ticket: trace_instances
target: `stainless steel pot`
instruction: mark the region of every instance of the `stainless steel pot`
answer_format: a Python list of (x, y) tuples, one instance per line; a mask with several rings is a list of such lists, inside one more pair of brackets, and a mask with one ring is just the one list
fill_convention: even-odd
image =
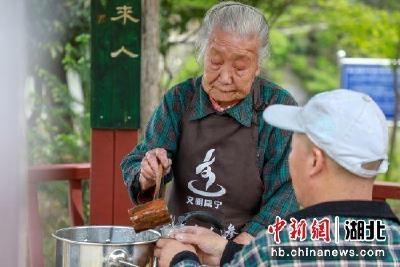
[(154, 244), (160, 237), (169, 238), (170, 231), (182, 227), (189, 221), (193, 219), (212, 224), (217, 230), (222, 231), (222, 225), (214, 216), (204, 211), (192, 211), (184, 214), (178, 218), (177, 224), (169, 224), (159, 227), (155, 230), (149, 230), (138, 233), (131, 227), (119, 226), (88, 226), (64, 228), (56, 231), (53, 236), (56, 240), (56, 267), (108, 267), (131, 266), (144, 266), (151, 261), (153, 266), (157, 266), (157, 259), (153, 258)]
[(160, 237), (160, 233), (156, 231), (152, 230), (136, 233), (133, 228), (121, 226), (84, 226), (82, 227), (74, 227), (57, 230), (53, 235), (56, 240), (56, 267), (107, 267), (130, 266), (144, 266), (151, 261), (153, 254), (154, 244)]

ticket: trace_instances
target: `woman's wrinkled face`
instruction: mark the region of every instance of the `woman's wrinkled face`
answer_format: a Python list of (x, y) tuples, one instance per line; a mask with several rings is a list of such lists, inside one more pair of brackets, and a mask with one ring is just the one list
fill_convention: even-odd
[(255, 76), (259, 74), (258, 57), (259, 41), (257, 36), (255, 35), (244, 38), (237, 34), (226, 32), (216, 29), (210, 35), (209, 42), (205, 53), (204, 66), (203, 87), (207, 94), (223, 107), (234, 105), (247, 96), (251, 90), (251, 86)]

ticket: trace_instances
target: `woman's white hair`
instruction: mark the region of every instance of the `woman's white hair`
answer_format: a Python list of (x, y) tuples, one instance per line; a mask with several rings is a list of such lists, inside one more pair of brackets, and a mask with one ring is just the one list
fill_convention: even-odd
[(260, 46), (258, 54), (259, 64), (261, 64), (262, 60), (267, 56), (269, 40), (268, 36), (269, 30), (267, 22), (263, 14), (255, 8), (238, 2), (226, 1), (215, 5), (210, 9), (207, 12), (202, 23), (196, 43), (196, 47), (198, 50), (198, 61), (202, 62), (208, 43), (211, 32), (216, 28), (226, 32), (236, 33), (244, 37), (254, 34), (258, 35)]

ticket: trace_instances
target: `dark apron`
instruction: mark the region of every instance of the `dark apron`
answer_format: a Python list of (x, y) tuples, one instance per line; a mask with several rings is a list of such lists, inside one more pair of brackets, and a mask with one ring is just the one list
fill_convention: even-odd
[[(254, 107), (261, 106), (258, 110), (262, 110), (263, 106), (260, 102), (260, 89), (259, 82), (254, 81), (251, 92), (253, 95), (253, 119), (251, 127), (245, 127), (227, 114), (217, 112), (198, 120), (189, 120), (190, 109), (186, 112), (182, 119), (181, 132), (178, 149), (173, 166), (174, 179), (169, 193), (168, 206), (171, 213), (176, 217), (190, 211), (207, 211), (221, 221), (225, 229), (223, 234), (229, 238), (233, 238), (240, 233), (241, 228), (259, 211), (263, 192), (263, 184), (257, 164), (257, 150), (258, 134), (257, 111)], [(193, 222), (198, 225), (209, 227), (209, 225), (199, 222)], [(199, 93), (202, 88), (199, 84), (195, 93)], [(189, 109), (196, 104), (190, 103)]]

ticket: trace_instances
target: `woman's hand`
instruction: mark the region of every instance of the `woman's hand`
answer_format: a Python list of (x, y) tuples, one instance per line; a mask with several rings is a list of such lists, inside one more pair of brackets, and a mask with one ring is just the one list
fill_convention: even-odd
[(163, 171), (162, 177), (169, 173), (172, 165), (172, 160), (167, 157), (167, 151), (163, 148), (155, 148), (147, 152), (142, 160), (141, 165), (139, 181), (140, 185), (142, 191), (145, 191), (150, 188), (154, 186), (160, 164), (162, 165)]

